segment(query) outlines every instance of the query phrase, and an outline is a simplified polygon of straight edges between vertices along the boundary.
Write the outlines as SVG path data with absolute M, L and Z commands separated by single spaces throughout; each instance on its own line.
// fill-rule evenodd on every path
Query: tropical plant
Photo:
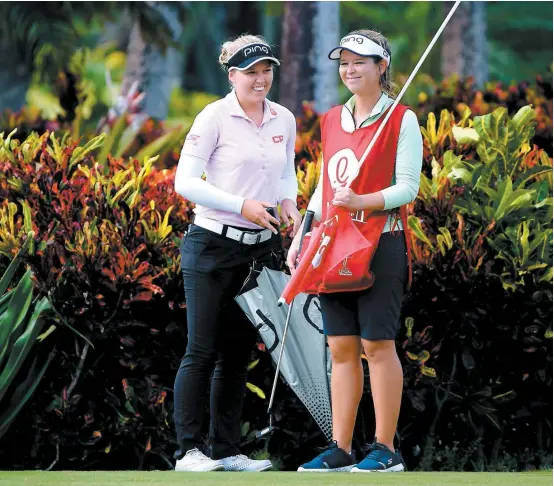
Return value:
M 0 47 L 4 63 L 8 63 L 12 66 L 18 66 L 18 70 L 10 69 L 11 77 L 5 69 L 2 73 L 5 89 L 0 100 L 0 112 L 7 108 L 17 112 L 23 106 L 27 89 L 31 81 L 33 73 L 39 74 L 40 78 L 48 82 L 55 80 L 59 72 L 64 70 L 76 49 L 87 45 L 87 35 L 80 26 L 100 25 L 104 22 L 116 20 L 126 13 L 140 26 L 140 32 L 146 42 L 164 48 L 174 43 L 167 20 L 160 12 L 156 5 L 142 2 L 102 2 L 102 8 L 92 4 L 67 2 L 46 3 L 32 2 L 17 4 L 2 4 L 0 11 Z M 183 20 L 184 9 L 178 4 L 170 6 L 176 13 L 178 20 Z M 14 29 L 15 24 L 21 28 Z
M 505 108 L 498 108 L 491 114 L 475 117 L 472 123 L 474 128 L 453 127 L 452 133 L 458 143 L 465 145 L 476 145 L 478 160 L 466 160 L 449 150 L 444 154 L 442 167 L 433 159 L 433 178 L 442 180 L 442 190 L 449 189 L 449 180 L 462 182 L 463 192 L 456 199 L 453 207 L 473 228 L 475 234 L 486 235 L 486 241 L 497 254 L 496 258 L 503 259 L 506 265 L 499 276 L 506 290 L 525 284 L 524 274 L 530 273 L 539 281 L 552 279 L 552 227 L 552 187 L 548 180 L 539 179 L 552 172 L 552 162 L 543 151 L 539 157 L 540 163 L 530 167 L 525 166 L 526 155 L 531 151 L 529 141 L 532 137 L 536 114 L 530 107 L 524 107 L 510 119 Z M 437 198 L 437 182 L 430 183 L 428 178 L 422 175 L 421 196 L 428 204 L 430 196 Z M 447 227 L 442 227 L 436 241 L 443 256 L 445 242 L 452 247 L 452 237 Z M 421 234 L 414 216 L 412 220 L 417 235 Z M 428 235 L 422 240 L 428 242 Z
M 504 470 L 507 461 L 515 468 L 548 466 L 552 430 L 545 418 L 549 409 L 552 381 L 550 370 L 552 327 L 552 160 L 545 151 L 532 144 L 540 113 L 525 105 L 509 117 L 507 108 L 499 108 L 489 114 L 474 117 L 468 106 L 459 106 L 458 115 L 443 109 L 438 118 L 431 112 L 422 128 L 424 144 L 424 163 L 418 198 L 409 208 L 414 264 L 414 281 L 403 310 L 404 326 L 396 342 L 401 353 L 405 382 L 405 395 L 397 437 L 408 467 L 426 470 L 446 469 L 455 459 L 458 470 Z M 370 389 L 365 389 L 356 430 L 357 443 L 372 442 L 373 420 Z M 303 202 L 310 199 L 313 180 L 319 162 L 315 158 L 302 160 L 298 173 Z M 525 458 L 521 452 L 521 440 L 528 444 L 540 437 Z M 525 438 L 511 431 L 526 429 Z
M 56 327 L 52 325 L 43 335 L 41 332 L 48 321 L 48 313 L 50 305 L 46 297 L 39 299 L 33 299 L 33 283 L 31 269 L 27 270 L 23 276 L 14 287 L 8 288 L 32 242 L 33 232 L 26 234 L 26 239 L 0 279 L 0 438 L 4 435 L 18 414 L 34 393 L 55 354 L 54 350 L 49 348 L 49 341 L 42 343 Z M 37 347 L 51 350 L 46 357 L 35 351 Z M 3 221 L 6 217 L 5 211 L 0 211 L 0 216 Z
M 24 261 L 33 269 L 38 291 L 49 296 L 60 326 L 51 335 L 58 350 L 35 393 L 0 442 L 0 467 L 35 469 L 39 468 L 170 469 L 175 446 L 171 420 L 173 379 L 186 343 L 186 323 L 179 256 L 180 236 L 189 223 L 193 207 L 173 192 L 175 169 L 155 168 L 151 159 L 125 160 L 107 154 L 101 166 L 95 159 L 107 135 L 79 144 L 68 134 L 61 138 L 45 133 L 19 138 L 0 136 L 0 200 L 4 218 L 0 218 L 0 267 L 4 268 L 24 242 L 29 229 L 35 233 Z M 403 405 L 397 438 L 409 469 L 426 469 L 495 470 L 536 468 L 551 465 L 552 428 L 547 418 L 552 404 L 552 276 L 535 264 L 553 266 L 547 246 L 552 189 L 551 158 L 533 142 L 542 116 L 535 111 L 495 112 L 482 118 L 452 105 L 446 110 L 427 114 L 423 123 L 424 163 L 420 194 L 409 209 L 413 231 L 414 281 L 405 303 L 397 344 L 405 376 Z M 263 449 L 289 470 L 316 453 L 324 438 L 301 402 L 285 387 L 278 387 L 273 409 L 278 429 Z M 301 205 L 304 209 L 317 181 L 320 147 L 318 114 L 298 119 L 298 173 Z M 265 401 L 250 393 L 244 408 L 243 438 L 247 441 L 268 422 Z M 260 343 L 253 353 L 249 381 L 267 395 L 273 376 L 271 358 Z M 356 431 L 356 448 L 374 437 L 370 387 L 366 387 Z M 497 221 L 495 197 L 507 193 L 506 174 L 511 174 L 512 191 L 524 190 Z M 483 201 L 478 211 L 466 203 L 474 197 Z M 253 441 L 244 450 L 249 454 L 262 444 Z M 16 436 L 23 447 L 12 447 Z
M 442 111 L 447 110 L 466 122 L 460 122 L 459 127 L 467 126 L 467 113 L 470 113 L 473 117 L 488 114 L 500 107 L 506 107 L 509 116 L 515 115 L 521 108 L 531 105 L 536 114 L 534 134 L 530 146 L 536 145 L 552 156 L 552 74 L 551 69 L 547 76 L 535 76 L 534 83 L 523 81 L 506 84 L 492 81 L 486 84 L 482 90 L 476 89 L 473 77 L 463 78 L 456 74 L 437 83 L 431 78 L 423 76 L 419 77 L 420 83 L 417 88 L 418 94 L 417 100 L 413 101 L 412 105 L 422 125 L 428 124 L 428 115 L 433 112 L 436 117 L 442 117 Z

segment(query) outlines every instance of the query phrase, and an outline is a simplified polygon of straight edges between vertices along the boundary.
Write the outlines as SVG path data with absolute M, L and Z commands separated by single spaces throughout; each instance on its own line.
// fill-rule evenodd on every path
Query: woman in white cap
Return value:
M 344 37 L 338 46 L 330 52 L 329 58 L 339 60 L 340 78 L 353 95 L 343 106 L 335 107 L 324 114 L 321 121 L 323 162 L 320 181 L 307 209 L 314 211 L 316 220 L 324 221 L 329 204 L 349 209 L 357 228 L 376 249 L 367 261 L 375 283 L 367 290 L 319 294 L 324 327 L 332 357 L 331 395 L 333 418 L 333 440 L 320 455 L 300 467 L 298 471 L 314 471 L 391 472 L 404 470 L 401 459 L 393 444 L 400 408 L 403 384 L 402 367 L 396 352 L 395 339 L 400 326 L 400 315 L 403 295 L 411 280 L 411 261 L 409 247 L 406 207 L 417 196 L 422 163 L 423 143 L 416 115 L 406 107 L 398 104 L 365 161 L 360 166 L 359 160 L 393 102 L 390 70 L 391 50 L 385 37 L 372 30 L 357 30 Z M 356 416 L 363 389 L 363 371 L 360 355 L 362 351 L 367 356 L 376 423 L 375 439 L 367 456 L 357 463 L 352 455 L 352 440 Z M 296 266 L 300 235 L 296 235 L 286 260 L 292 272 Z
M 263 38 L 248 34 L 223 44 L 219 62 L 227 70 L 232 89 L 226 97 L 208 105 L 196 118 L 184 143 L 175 179 L 176 192 L 196 204 L 194 220 L 183 239 L 181 253 L 187 312 L 188 340 L 186 350 L 175 380 L 174 415 L 179 450 L 176 454 L 176 471 L 262 471 L 272 467 L 269 460 L 252 460 L 240 453 L 238 446 L 241 434 L 240 419 L 246 388 L 247 368 L 258 333 L 235 302 L 251 271 L 259 271 L 262 266 L 276 267 L 276 257 L 281 249 L 281 239 L 277 228 L 280 221 L 275 208 L 280 207 L 280 218 L 288 225 L 294 221 L 293 233 L 297 231 L 301 218 L 296 206 L 297 182 L 294 165 L 296 128 L 295 116 L 284 107 L 266 99 L 273 82 L 273 68 L 280 64 Z M 203 418 L 209 402 L 210 418 L 208 452 L 203 447 Z

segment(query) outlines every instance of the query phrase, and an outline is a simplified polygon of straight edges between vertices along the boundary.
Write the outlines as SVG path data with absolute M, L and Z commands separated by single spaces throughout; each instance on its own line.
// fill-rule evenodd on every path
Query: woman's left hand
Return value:
M 348 187 L 338 187 L 335 191 L 333 200 L 332 201 L 333 205 L 347 208 L 347 209 L 356 211 L 364 209 L 363 198 L 355 193 Z
M 295 203 L 290 199 L 286 199 L 282 201 L 280 206 L 281 210 L 280 212 L 281 220 L 284 221 L 287 227 L 290 227 L 290 221 L 292 218 L 293 224 L 293 230 L 291 236 L 294 237 L 299 229 L 301 224 L 302 218 L 297 208 Z

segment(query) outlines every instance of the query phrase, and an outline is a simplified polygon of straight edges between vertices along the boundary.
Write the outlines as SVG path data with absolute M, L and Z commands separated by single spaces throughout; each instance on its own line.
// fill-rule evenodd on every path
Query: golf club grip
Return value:
M 298 252 L 299 256 L 302 250 L 303 241 L 305 236 L 311 229 L 313 223 L 314 213 L 313 211 L 309 210 L 307 210 L 305 215 L 304 224 L 303 224 L 301 237 Z

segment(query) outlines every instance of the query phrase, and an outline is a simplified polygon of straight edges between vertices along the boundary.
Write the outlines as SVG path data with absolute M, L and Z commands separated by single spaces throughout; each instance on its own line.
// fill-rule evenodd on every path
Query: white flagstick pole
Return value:
M 449 13 L 446 17 L 417 64 L 407 80 L 399 94 L 396 98 L 392 106 L 387 113 L 383 121 L 374 135 L 370 143 L 360 159 L 360 165 L 358 166 L 358 170 L 350 180 L 353 181 L 357 176 L 360 168 L 363 162 L 368 155 L 380 134 L 384 128 L 388 120 L 415 76 L 442 32 L 450 19 L 461 2 L 461 0 L 455 1 L 455 3 Z

